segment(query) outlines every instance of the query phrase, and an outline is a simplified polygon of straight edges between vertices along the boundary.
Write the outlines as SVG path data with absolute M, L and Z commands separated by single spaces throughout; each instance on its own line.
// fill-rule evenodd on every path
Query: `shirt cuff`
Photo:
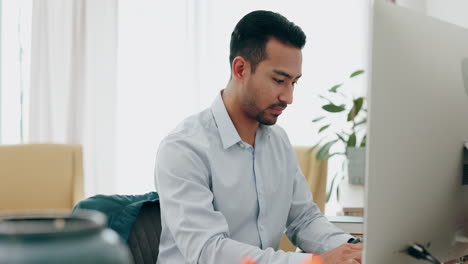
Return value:
M 309 258 L 313 257 L 313 254 L 303 253 L 291 253 L 291 255 L 289 259 L 289 263 L 287 264 L 300 264 L 304 262 L 307 258 Z

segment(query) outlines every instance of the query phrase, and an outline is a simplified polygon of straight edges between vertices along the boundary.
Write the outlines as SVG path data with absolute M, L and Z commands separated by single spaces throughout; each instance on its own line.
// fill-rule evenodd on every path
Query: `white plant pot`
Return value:
M 365 147 L 351 147 L 347 149 L 348 171 L 348 180 L 349 184 L 352 184 L 363 185 L 365 180 Z

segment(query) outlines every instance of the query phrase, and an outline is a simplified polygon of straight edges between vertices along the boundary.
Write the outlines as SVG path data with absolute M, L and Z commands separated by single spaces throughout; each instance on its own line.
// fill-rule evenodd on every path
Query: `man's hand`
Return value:
M 360 264 L 362 256 L 362 243 L 356 244 L 351 244 L 345 243 L 336 248 L 329 251 L 321 255 L 321 257 L 325 264 Z

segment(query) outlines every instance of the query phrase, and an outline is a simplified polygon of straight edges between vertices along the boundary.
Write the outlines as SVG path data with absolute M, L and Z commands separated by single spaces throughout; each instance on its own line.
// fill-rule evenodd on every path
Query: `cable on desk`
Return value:
M 422 245 L 415 243 L 407 248 L 407 254 L 417 259 L 422 259 L 427 261 L 431 263 L 438 264 L 444 264 L 438 260 L 425 249 Z

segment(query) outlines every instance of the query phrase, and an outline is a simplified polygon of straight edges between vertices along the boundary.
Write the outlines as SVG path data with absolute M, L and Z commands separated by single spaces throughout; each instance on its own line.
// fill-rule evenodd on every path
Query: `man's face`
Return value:
M 286 45 L 275 39 L 271 38 L 267 43 L 266 48 L 267 58 L 258 64 L 254 73 L 251 73 L 245 84 L 242 91 L 241 102 L 241 107 L 248 117 L 255 120 L 264 125 L 272 125 L 276 123 L 278 117 L 287 106 L 293 102 L 293 96 L 294 86 L 301 76 L 302 58 L 302 53 L 300 49 L 292 46 Z

